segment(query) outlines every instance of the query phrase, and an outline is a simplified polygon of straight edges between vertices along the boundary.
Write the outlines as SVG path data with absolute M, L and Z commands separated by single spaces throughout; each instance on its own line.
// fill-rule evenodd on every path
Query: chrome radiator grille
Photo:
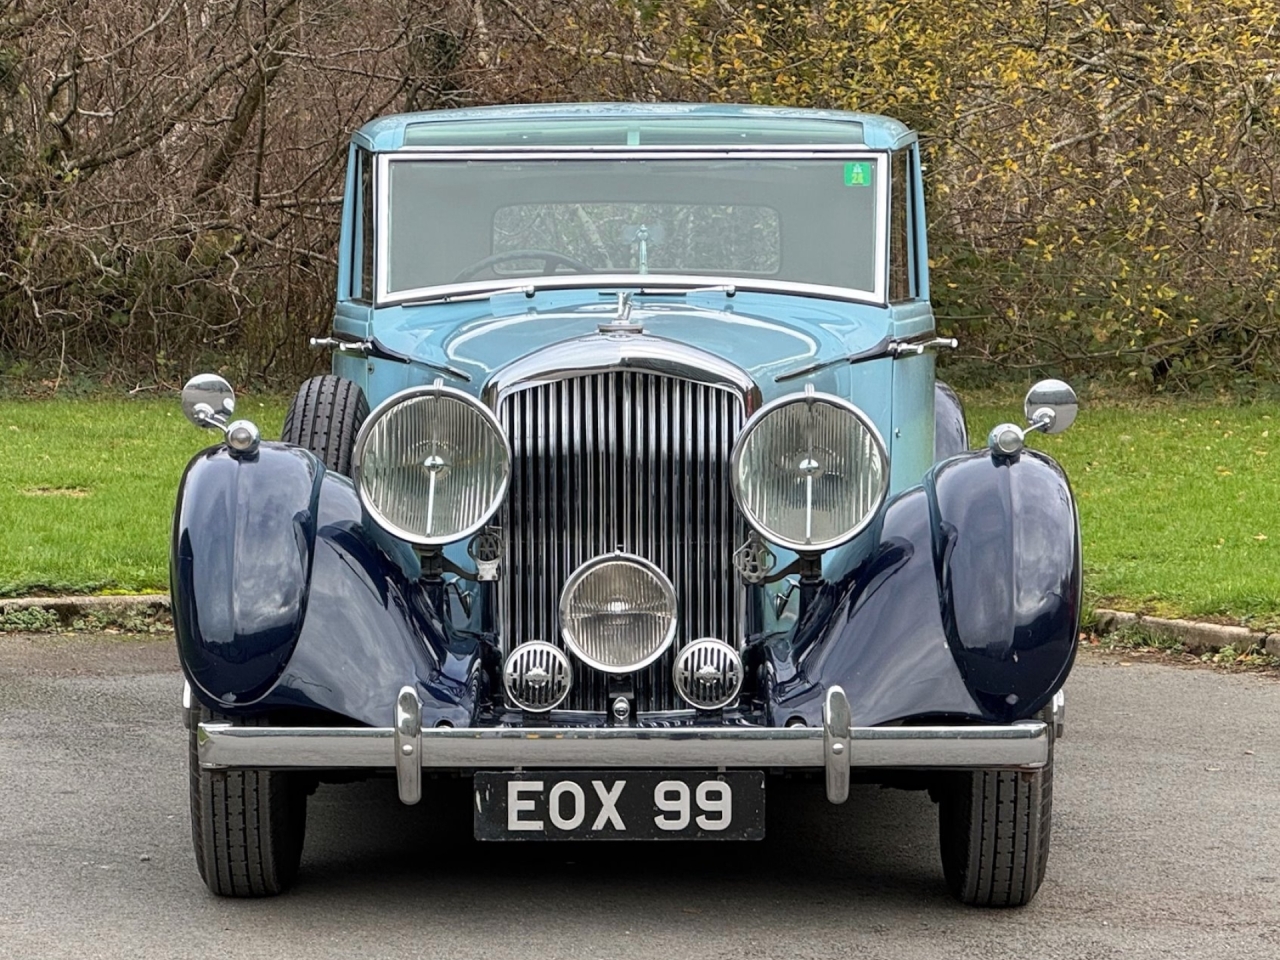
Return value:
M 679 626 L 672 650 L 636 675 L 637 709 L 645 711 L 684 709 L 670 682 L 674 655 L 684 643 L 710 635 L 736 645 L 739 637 L 738 580 L 731 561 L 739 521 L 729 488 L 729 453 L 743 422 L 743 400 L 732 390 L 649 373 L 622 371 L 585 375 L 532 386 L 506 396 L 497 411 L 510 439 L 513 455 L 512 482 L 500 520 L 505 536 L 504 568 L 498 586 L 500 631 L 505 650 L 528 640 L 545 640 L 562 647 L 558 622 L 558 600 L 569 574 L 588 559 L 620 549 L 652 560 L 671 580 L 680 602 Z M 563 709 L 605 710 L 608 677 L 574 660 L 574 687 Z

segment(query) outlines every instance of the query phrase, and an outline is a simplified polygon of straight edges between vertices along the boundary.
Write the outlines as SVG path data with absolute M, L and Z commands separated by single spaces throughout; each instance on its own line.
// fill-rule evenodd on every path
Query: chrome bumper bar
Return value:
M 828 798 L 837 804 L 847 799 L 851 767 L 942 769 L 1039 769 L 1049 760 L 1050 728 L 1043 722 L 1024 722 L 1006 726 L 935 726 L 851 727 L 848 702 L 840 687 L 829 688 L 824 711 L 824 726 L 776 728 L 724 727 L 643 729 L 623 727 L 579 728 L 422 728 L 417 694 L 407 686 L 397 696 L 395 728 L 250 727 L 221 723 L 199 723 L 197 734 L 199 763 L 205 769 L 264 768 L 395 768 L 402 801 L 413 804 L 420 798 L 422 769 L 599 768 L 825 768 Z

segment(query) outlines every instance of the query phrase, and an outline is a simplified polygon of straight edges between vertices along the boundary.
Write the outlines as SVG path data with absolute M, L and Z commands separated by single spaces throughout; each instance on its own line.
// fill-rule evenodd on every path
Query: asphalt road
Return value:
M 921 795 L 855 787 L 848 805 L 832 809 L 814 783 L 770 781 L 768 840 L 734 845 L 479 845 L 471 839 L 466 785 L 455 782 L 415 809 L 400 806 L 389 781 L 322 787 L 312 801 L 301 878 L 293 893 L 273 901 L 227 902 L 210 896 L 197 877 L 190 850 L 179 679 L 170 642 L 126 643 L 110 638 L 0 637 L 0 958 L 152 958 L 606 958 L 937 958 L 1280 957 L 1280 683 L 1268 679 L 1086 657 L 1068 685 L 1069 727 L 1057 759 L 1054 837 L 1048 878 L 1033 906 L 1018 911 L 979 911 L 953 904 L 941 883 L 933 806 Z

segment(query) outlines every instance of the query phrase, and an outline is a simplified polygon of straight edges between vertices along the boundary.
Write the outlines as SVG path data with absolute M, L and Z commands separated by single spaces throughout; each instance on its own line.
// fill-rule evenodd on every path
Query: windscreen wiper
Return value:
M 733 284 L 690 287 L 660 287 L 656 288 L 640 287 L 635 291 L 637 295 L 652 296 L 685 296 L 693 294 L 710 293 L 724 293 L 726 297 L 732 298 L 736 295 L 737 289 Z
M 955 349 L 959 342 L 954 338 L 937 338 L 907 340 L 885 337 L 869 348 L 854 354 L 815 363 L 783 372 L 775 377 L 775 382 L 780 382 L 805 376 L 830 367 L 842 364 L 851 365 L 878 359 L 922 354 L 928 350 L 943 349 Z
M 428 295 L 415 299 L 404 301 L 396 305 L 408 307 L 436 303 L 452 303 L 483 300 L 499 296 L 522 293 L 529 298 L 533 297 L 539 289 L 537 285 L 532 283 L 519 286 L 479 292 L 458 294 L 446 294 Z

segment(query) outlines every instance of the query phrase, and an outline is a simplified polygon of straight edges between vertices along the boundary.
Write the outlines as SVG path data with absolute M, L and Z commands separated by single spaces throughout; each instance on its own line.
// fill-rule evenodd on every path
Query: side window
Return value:
M 894 302 L 905 301 L 917 296 L 918 285 L 914 276 L 911 226 L 912 222 L 911 205 L 914 194 L 910 179 L 909 151 L 904 150 L 893 153 L 891 163 L 891 181 L 889 257 L 889 301 Z
M 373 158 L 369 151 L 360 148 L 356 153 L 357 173 L 356 181 L 357 197 L 353 252 L 353 291 L 358 299 L 372 301 L 374 297 L 374 227 Z

